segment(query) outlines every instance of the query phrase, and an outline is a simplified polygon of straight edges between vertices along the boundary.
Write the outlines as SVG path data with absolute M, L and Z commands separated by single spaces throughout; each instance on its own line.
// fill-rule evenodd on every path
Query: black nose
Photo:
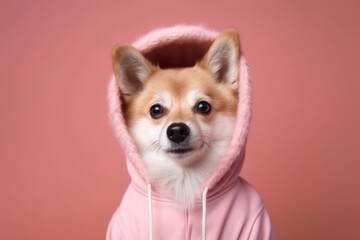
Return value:
M 167 135 L 169 139 L 170 140 L 177 143 L 183 142 L 187 137 L 189 135 L 190 131 L 189 127 L 186 124 L 182 123 L 174 123 L 170 125 L 167 130 Z

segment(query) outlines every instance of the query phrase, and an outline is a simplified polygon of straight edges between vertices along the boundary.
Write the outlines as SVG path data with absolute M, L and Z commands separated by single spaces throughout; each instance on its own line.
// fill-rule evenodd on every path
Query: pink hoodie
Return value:
M 250 80 L 245 58 L 242 55 L 239 66 L 240 71 L 239 100 L 237 118 L 237 122 L 232 140 L 227 153 L 219 162 L 217 169 L 204 184 L 202 199 L 198 199 L 193 210 L 186 211 L 182 210 L 167 193 L 156 185 L 149 177 L 144 163 L 127 131 L 122 114 L 118 88 L 114 77 L 110 80 L 109 93 L 110 117 L 113 123 L 113 127 L 126 155 L 126 160 L 128 171 L 132 180 L 125 194 L 119 207 L 114 214 L 108 227 L 106 240 L 142 240 L 147 239 L 166 240 L 171 239 L 178 240 L 189 239 L 231 240 L 240 239 L 263 240 L 274 239 L 273 233 L 269 216 L 259 195 L 253 187 L 246 181 L 238 176 L 243 164 L 245 153 L 245 148 L 251 114 L 251 91 Z M 208 45 L 219 33 L 198 26 L 177 26 L 169 28 L 154 30 L 137 41 L 133 46 L 149 57 L 153 50 L 160 51 L 168 51 L 170 45 L 195 46 L 201 48 Z

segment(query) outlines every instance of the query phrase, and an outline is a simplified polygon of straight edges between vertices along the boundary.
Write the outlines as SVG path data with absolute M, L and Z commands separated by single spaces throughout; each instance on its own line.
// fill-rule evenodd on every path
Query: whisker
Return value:
M 161 148 L 160 142 L 161 141 L 157 140 L 153 142 L 144 150 L 147 151 L 152 150 L 159 151 Z
M 225 137 L 220 137 L 214 138 L 214 136 L 209 134 L 203 134 L 203 135 L 198 137 L 200 141 L 201 141 L 205 144 L 207 148 L 214 152 L 215 155 L 221 158 L 222 154 L 216 151 L 217 148 L 215 147 L 220 147 L 219 141 L 228 139 Z

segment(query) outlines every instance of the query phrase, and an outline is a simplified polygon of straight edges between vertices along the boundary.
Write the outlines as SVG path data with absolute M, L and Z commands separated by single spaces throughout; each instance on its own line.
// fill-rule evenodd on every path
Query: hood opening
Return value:
M 161 44 L 153 48 L 143 52 L 144 56 L 153 64 L 158 66 L 163 69 L 172 68 L 191 67 L 193 66 L 204 57 L 212 42 L 212 41 L 201 40 L 197 39 L 191 39 L 193 40 L 166 42 L 168 43 Z
M 215 38 L 219 33 L 200 26 L 192 26 L 180 25 L 174 27 L 155 29 L 137 40 L 132 45 L 140 51 L 150 62 L 164 69 L 169 68 L 191 67 L 201 60 L 211 45 Z M 237 121 L 234 131 L 233 138 L 229 147 L 227 155 L 220 160 L 217 168 L 213 174 L 204 185 L 209 189 L 209 197 L 215 194 L 223 189 L 236 179 L 241 170 L 244 161 L 246 140 L 248 132 L 251 115 L 251 83 L 245 57 L 242 53 L 239 65 L 240 76 L 239 93 L 239 102 L 237 116 Z M 108 90 L 109 114 L 116 135 L 122 147 L 125 154 L 128 171 L 133 182 L 138 186 L 144 186 L 144 183 L 153 183 L 149 176 L 147 169 L 137 150 L 135 145 L 128 132 L 123 116 L 121 94 L 118 87 L 116 79 L 113 74 L 110 81 Z M 162 192 L 155 188 L 154 194 L 163 197 Z

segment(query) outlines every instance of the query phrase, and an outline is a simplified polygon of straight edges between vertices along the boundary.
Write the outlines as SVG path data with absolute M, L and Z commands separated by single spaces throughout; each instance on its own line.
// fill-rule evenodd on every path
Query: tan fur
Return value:
M 172 109 L 167 109 L 167 113 L 165 117 L 157 120 L 152 120 L 156 123 L 161 124 L 165 122 L 177 121 L 196 118 L 199 121 L 211 121 L 215 114 L 224 113 L 234 115 L 237 107 L 237 90 L 227 86 L 217 84 L 211 79 L 212 77 L 210 73 L 199 67 L 196 66 L 192 68 L 178 69 L 158 70 L 150 77 L 146 83 L 146 88 L 137 96 L 128 100 L 127 105 L 126 120 L 129 125 L 138 119 L 146 117 L 150 119 L 149 110 L 152 104 L 154 104 L 154 98 L 158 92 L 169 92 L 174 99 Z M 182 101 L 186 96 L 184 95 L 195 89 L 202 90 L 210 100 L 209 102 L 212 106 L 213 110 L 208 116 L 203 116 L 198 114 L 194 114 L 192 106 L 188 106 L 186 102 Z

